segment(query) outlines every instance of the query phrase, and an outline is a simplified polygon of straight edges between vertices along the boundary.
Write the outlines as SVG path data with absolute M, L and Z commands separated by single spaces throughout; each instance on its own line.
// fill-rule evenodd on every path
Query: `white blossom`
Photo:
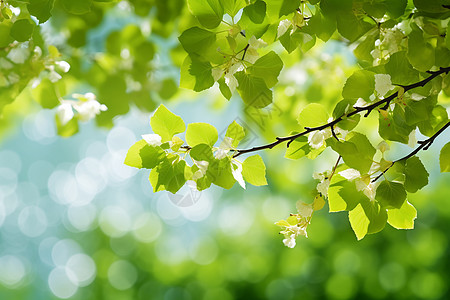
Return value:
M 70 70 L 70 66 L 71 67 L 69 63 L 65 61 L 58 61 L 54 63 L 61 68 L 64 73 L 66 73 Z
M 346 179 L 350 181 L 354 180 L 355 179 L 360 177 L 361 175 L 359 171 L 355 169 L 350 168 L 345 170 L 344 170 L 338 173 L 340 175 Z
M 200 169 L 198 170 L 193 174 L 192 179 L 192 180 L 196 180 L 202 177 L 206 174 L 209 164 L 209 162 L 205 161 L 196 161 L 194 160 L 195 165 Z
M 229 137 L 225 137 L 223 141 L 221 143 L 218 149 L 215 154 L 215 158 L 219 159 L 223 159 L 227 154 L 231 148 L 233 139 Z
M 17 64 L 21 64 L 25 62 L 29 55 L 29 50 L 26 48 L 16 47 L 18 48 L 15 48 L 11 49 L 6 57 L 13 62 Z
M 290 248 L 294 248 L 296 244 L 295 235 L 296 234 L 293 234 L 288 237 L 290 238 L 287 238 L 283 239 L 283 241 L 284 245 Z
M 83 95 L 79 94 L 73 94 L 72 96 L 81 100 L 76 102 L 73 105 L 74 109 L 79 113 L 80 120 L 87 121 L 93 118 L 102 111 L 106 111 L 107 107 L 103 104 L 100 104 L 96 99 L 95 95 L 91 93 L 87 93 Z
M 146 134 L 141 136 L 143 137 L 142 138 L 150 145 L 154 147 L 159 146 L 162 144 L 162 139 L 160 135 L 156 134 Z
M 383 153 L 389 150 L 390 150 L 390 146 L 388 145 L 386 141 L 382 141 L 377 145 L 377 149 L 381 151 Z
M 325 130 L 315 131 L 308 135 L 308 142 L 311 147 L 315 149 L 317 149 L 321 148 L 324 144 L 325 140 L 330 137 L 331 137 L 331 131 L 328 129 Z
M 281 21 L 280 22 L 277 29 L 277 38 L 285 34 L 285 33 L 292 24 L 293 23 L 289 20 L 286 19 Z
M 375 90 L 378 94 L 378 95 L 382 97 L 387 94 L 386 93 L 392 89 L 393 89 L 393 86 L 391 80 L 391 76 L 387 74 L 375 74 Z
M 327 196 L 330 183 L 330 181 L 329 179 L 325 179 L 325 180 L 317 184 L 316 188 L 318 192 L 322 194 L 323 196 Z
M 354 107 L 365 107 L 368 103 L 362 98 L 358 98 L 356 104 L 355 102 Z
M 244 180 L 242 174 L 242 164 L 239 162 L 236 163 L 232 162 L 231 165 L 231 169 L 233 177 L 234 177 L 239 184 L 240 184 L 242 188 L 246 189 L 245 181 Z M 236 169 L 234 168 L 235 166 L 236 168 Z
M 60 80 L 63 77 L 60 74 L 55 71 L 54 66 L 50 66 L 48 67 L 49 71 L 48 79 L 52 82 L 54 83 Z
M 253 36 L 249 39 L 248 43 L 249 47 L 247 49 L 245 56 L 245 60 L 251 63 L 254 63 L 259 58 L 259 54 L 256 49 L 267 46 L 267 42 L 266 44 L 262 39 L 256 39 L 255 36 Z
M 372 183 L 370 180 L 370 176 L 367 175 L 362 177 L 355 180 L 356 189 L 359 191 L 363 191 L 363 192 L 369 199 L 373 201 L 375 200 L 376 190 L 378 186 L 379 183 Z
M 57 115 L 60 121 L 63 126 L 67 124 L 74 116 L 74 113 L 72 109 L 72 105 L 70 101 L 62 101 L 62 104 L 58 106 L 57 111 Z
M 214 81 L 218 81 L 222 76 L 224 72 L 224 70 L 220 68 L 213 68 L 212 71 L 212 75 L 214 79 Z
M 408 146 L 412 148 L 414 148 L 415 147 L 417 143 L 416 134 L 416 130 L 414 130 L 416 129 L 412 130 L 408 137 Z

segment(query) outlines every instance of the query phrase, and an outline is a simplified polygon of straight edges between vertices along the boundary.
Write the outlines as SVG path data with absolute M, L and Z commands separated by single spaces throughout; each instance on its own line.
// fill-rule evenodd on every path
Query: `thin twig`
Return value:
M 365 111 L 364 117 L 366 117 L 376 108 L 383 105 L 382 109 L 387 109 L 392 101 L 398 96 L 398 92 L 395 92 L 388 97 L 380 100 L 369 105 L 364 107 L 354 107 L 355 110 L 349 113 L 343 115 L 326 124 L 320 126 L 314 127 L 305 127 L 304 131 L 293 135 L 282 137 L 276 137 L 276 141 L 271 143 L 246 149 L 237 149 L 233 157 L 237 157 L 243 154 L 248 153 L 255 152 L 261 150 L 267 149 L 271 149 L 279 144 L 292 141 L 299 137 L 300 137 L 315 131 L 319 131 L 335 125 L 342 121 L 344 119 L 360 113 Z M 430 81 L 436 77 L 442 74 L 450 72 L 450 67 L 445 68 L 441 68 L 437 71 L 428 71 L 427 73 L 431 74 L 430 76 L 418 82 L 408 85 L 402 86 L 405 92 L 418 87 L 422 87 Z
M 384 170 L 376 177 L 370 182 L 375 182 L 382 176 L 396 163 L 407 159 L 410 158 L 416 154 L 421 150 L 423 149 L 424 151 L 428 149 L 437 137 L 438 136 L 443 132 L 450 126 L 450 121 L 448 121 L 444 126 L 433 135 L 431 137 L 426 140 L 418 142 L 419 146 L 410 153 L 407 155 L 401 158 L 394 161 Z

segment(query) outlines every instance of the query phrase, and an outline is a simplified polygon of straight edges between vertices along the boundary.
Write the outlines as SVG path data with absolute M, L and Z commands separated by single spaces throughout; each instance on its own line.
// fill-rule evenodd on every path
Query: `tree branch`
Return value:
M 276 137 L 276 141 L 271 143 L 246 149 L 237 149 L 232 157 L 237 157 L 243 154 L 248 153 L 259 151 L 259 150 L 270 149 L 284 142 L 288 142 L 288 144 L 297 138 L 305 135 L 315 131 L 319 131 L 327 128 L 332 127 L 337 124 L 345 118 L 347 118 L 362 112 L 365 112 L 364 117 L 366 117 L 376 108 L 383 105 L 382 109 L 387 109 L 392 100 L 394 100 L 398 95 L 398 91 L 386 98 L 382 99 L 367 106 L 363 107 L 354 107 L 355 110 L 349 113 L 343 115 L 326 124 L 320 126 L 314 127 L 305 127 L 304 131 L 293 135 L 282 137 Z M 427 73 L 431 74 L 430 76 L 418 82 L 408 85 L 402 86 L 405 92 L 418 87 L 422 87 L 430 81 L 441 74 L 450 72 L 450 67 L 444 68 L 441 67 L 438 71 L 428 71 Z
M 428 149 L 437 137 L 438 136 L 447 129 L 450 125 L 450 121 L 448 121 L 444 126 L 428 139 L 423 141 L 419 141 L 420 146 L 413 150 L 412 152 L 405 156 L 392 162 L 389 166 L 376 177 L 372 180 L 372 183 L 375 182 L 382 176 L 396 163 L 407 159 L 410 158 L 416 154 L 421 150 L 423 149 L 424 151 Z

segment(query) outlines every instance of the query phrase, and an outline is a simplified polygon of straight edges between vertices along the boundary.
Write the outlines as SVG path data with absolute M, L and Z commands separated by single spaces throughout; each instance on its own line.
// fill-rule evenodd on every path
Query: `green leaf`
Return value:
M 384 4 L 385 5 L 388 15 L 392 18 L 397 18 L 403 15 L 405 11 L 407 4 L 408 1 L 406 0 L 395 0 L 393 1 L 384 1 L 383 5 Z
M 186 132 L 186 140 L 189 146 L 193 147 L 199 144 L 206 144 L 212 147 L 217 142 L 218 138 L 218 133 L 215 127 L 209 124 L 205 123 L 192 123 L 188 125 Z
M 197 27 L 192 27 L 183 32 L 179 38 L 179 40 L 183 48 L 189 53 L 195 53 L 200 55 L 208 50 L 215 43 L 216 39 L 216 33 Z
M 166 190 L 175 193 L 185 184 L 187 176 L 189 172 L 189 167 L 184 160 L 179 160 L 179 156 L 175 155 L 169 158 L 165 158 L 157 167 L 150 172 L 150 177 L 149 179 L 153 187 L 155 192 L 162 190 Z
M 365 70 L 361 70 L 353 73 L 347 80 L 345 84 L 342 92 L 342 96 L 347 99 L 355 99 L 362 98 L 370 102 L 369 97 L 373 94 L 375 86 L 375 80 L 374 73 Z
M 79 0 L 75 1 L 71 0 L 60 0 L 61 3 L 65 10 L 70 13 L 75 14 L 85 14 L 89 12 L 90 12 L 92 3 L 94 1 L 90 0 Z
M 354 105 L 355 101 L 350 100 L 346 99 L 343 99 L 337 103 L 333 111 L 333 118 L 336 119 L 340 117 L 344 116 L 344 114 L 348 112 L 350 107 Z M 352 116 L 348 118 L 349 117 L 344 117 L 337 125 L 338 127 L 349 131 L 355 128 L 358 124 L 360 120 L 360 114 L 356 114 Z
M 392 83 L 406 85 L 417 81 L 419 77 L 417 71 L 413 69 L 406 56 L 406 51 L 400 51 L 402 52 L 397 52 L 391 55 L 388 62 L 385 66 L 385 70 L 391 77 Z
M 290 53 L 300 47 L 303 52 L 305 52 L 312 48 L 315 44 L 316 40 L 314 36 L 299 29 L 296 29 L 291 35 L 291 31 L 292 25 L 279 39 L 281 43 L 288 53 Z
M 435 58 L 434 48 L 424 40 L 422 31 L 418 27 L 413 22 L 411 26 L 413 29 L 408 37 L 408 47 L 407 56 L 409 61 L 413 67 L 422 72 L 428 71 L 434 64 L 434 56 Z
M 278 81 L 278 76 L 280 72 L 283 67 L 283 63 L 279 56 L 273 51 L 272 51 L 263 56 L 258 59 L 253 65 L 248 68 L 248 72 L 252 75 L 263 79 L 269 88 L 274 86 Z
M 259 108 L 265 107 L 272 103 L 272 92 L 267 86 L 264 80 L 258 77 L 254 76 L 250 74 L 246 74 L 245 71 L 241 71 L 234 74 L 235 77 L 239 83 L 238 90 L 245 104 Z
M 335 174 L 332 178 L 328 191 L 329 212 L 349 211 L 353 210 L 356 206 L 367 198 L 362 191 L 357 191 L 354 183 L 349 181 L 338 174 Z
M 219 85 L 219 88 L 223 96 L 228 100 L 230 100 L 232 96 L 232 93 L 230 89 L 226 83 L 224 78 L 221 78 L 217 81 Z
M 14 41 L 10 34 L 11 27 L 10 23 L 5 24 L 6 22 L 4 23 L 0 23 L 0 48 L 4 48 Z
M 345 11 L 337 15 L 337 29 L 341 35 L 347 39 L 351 42 L 354 42 L 368 31 L 376 25 L 374 25 L 364 21 L 364 19 L 359 18 L 354 14 L 352 10 L 348 10 L 350 11 Z
M 398 209 L 390 209 L 387 211 L 388 217 L 388 223 L 393 227 L 397 229 L 414 229 L 414 221 L 417 217 L 417 212 L 414 206 L 407 201 L 405 201 L 402 206 Z
M 361 240 L 367 234 L 370 221 L 367 217 L 361 204 L 358 204 L 353 210 L 349 211 L 348 217 L 352 228 L 358 240 Z
M 157 166 L 162 160 L 165 156 L 165 153 L 160 146 L 155 147 L 148 145 L 145 140 L 141 140 L 137 142 L 128 150 L 124 163 L 129 166 L 137 168 L 144 168 L 151 169 Z
M 27 19 L 21 19 L 14 22 L 14 23 L 11 28 L 10 35 L 16 40 L 20 42 L 24 42 L 29 40 L 30 39 L 33 32 L 35 26 L 32 22 Z
M 331 37 L 335 31 L 336 29 L 336 21 L 332 18 L 324 17 L 318 9 L 316 12 L 311 18 L 308 23 L 308 27 L 311 31 L 313 33 L 320 39 L 325 42 L 327 42 Z
M 301 136 L 292 141 L 286 151 L 285 158 L 292 159 L 297 159 L 301 158 L 305 156 L 311 151 L 311 147 L 308 143 L 308 138 L 305 136 Z
M 444 145 L 440 152 L 440 171 L 443 172 L 450 172 L 450 142 L 448 142 L 448 143 Z
M 229 157 L 226 157 L 220 160 L 214 159 L 209 165 L 207 171 L 207 177 L 216 185 L 226 189 L 230 189 L 236 181 L 233 175 L 231 170 L 232 166 L 231 165 L 231 161 Z
M 157 109 L 151 118 L 150 123 L 154 133 L 159 134 L 161 137 L 163 142 L 172 140 L 173 135 L 184 132 L 186 127 L 184 122 L 181 117 L 178 116 L 169 111 L 165 106 L 161 104 Z
M 386 118 L 381 114 L 379 114 L 379 126 L 378 131 L 381 137 L 387 140 L 396 141 L 407 144 L 408 142 L 408 137 L 410 133 L 416 126 L 411 126 L 407 124 L 405 118 L 404 113 L 400 107 L 396 105 L 392 114 L 390 112 Z
M 30 14 L 34 16 L 38 19 L 40 24 L 45 22 L 50 18 L 54 3 L 54 0 L 34 0 L 27 4 L 27 8 Z
M 189 68 L 189 73 L 195 77 L 195 84 L 193 90 L 197 92 L 210 88 L 214 83 L 214 79 L 211 71 L 212 67 L 209 61 L 203 59 L 199 56 L 194 54 L 191 57 L 191 64 Z
M 243 167 L 242 174 L 245 180 L 251 184 L 257 186 L 268 185 L 265 176 L 266 172 L 266 168 L 264 163 L 262 159 L 259 155 L 254 155 L 249 157 L 243 162 L 242 167 Z
M 225 136 L 228 137 L 229 137 L 233 139 L 232 143 L 232 147 L 236 148 L 241 140 L 245 137 L 245 135 L 244 128 L 235 121 L 233 121 L 228 127 Z
M 43 78 L 45 79 L 42 79 L 39 85 L 32 90 L 32 94 L 34 99 L 44 108 L 51 109 L 61 104 L 58 97 L 56 93 L 57 87 L 54 83 L 53 83 L 47 78 Z
M 415 101 L 413 100 L 404 102 L 407 104 L 405 108 L 405 120 L 407 125 L 414 125 L 420 122 L 428 120 L 430 112 L 431 106 L 430 109 L 424 99 L 420 101 Z
M 447 26 L 445 39 L 445 43 L 448 49 L 450 49 L 450 26 Z
M 245 7 L 243 11 L 243 14 L 247 15 L 252 22 L 256 24 L 261 24 L 264 20 L 266 13 L 266 4 L 264 1 L 258 0 L 257 1 Z
M 385 208 L 381 207 L 379 203 L 375 201 L 370 201 L 367 197 L 361 204 L 363 207 L 366 215 L 370 222 L 368 227 L 367 234 L 371 234 L 379 232 L 384 229 L 387 221 L 387 212 Z
M 350 167 L 358 170 L 361 174 L 365 174 L 369 171 L 373 161 L 373 157 L 376 151 L 375 149 L 365 135 L 357 132 L 350 132 L 346 137 L 346 141 L 342 142 L 339 142 L 332 138 L 327 139 L 327 144 L 331 146 L 333 150 L 339 153 L 342 157 L 345 163 Z
M 284 15 L 288 15 L 293 12 L 300 7 L 300 0 L 282 0 L 282 3 L 279 14 L 279 17 L 281 17 Z
M 414 193 L 428 184 L 428 177 L 429 175 L 424 166 L 418 157 L 414 156 L 406 160 L 405 171 L 405 179 L 404 186 L 406 190 L 411 193 Z
M 364 41 L 360 42 L 353 52 L 358 59 L 366 61 L 371 62 L 373 61 L 373 57 L 371 54 L 375 47 L 375 42 L 379 36 L 379 31 L 377 31 L 373 34 L 367 35 Z
M 224 8 L 224 12 L 229 14 L 232 17 L 234 17 L 238 12 L 241 8 L 245 7 L 246 3 L 245 0 L 221 0 L 221 2 Z
M 201 143 L 203 144 L 197 144 L 189 151 L 190 157 L 197 161 L 206 161 L 210 162 L 210 161 L 214 160 L 213 151 L 212 153 L 212 148 L 210 145 Z
M 386 180 L 381 182 L 377 189 L 375 198 L 379 201 L 382 206 L 388 209 L 393 208 L 401 208 L 406 199 L 407 194 L 404 186 L 400 183 L 396 182 L 391 182 Z
M 322 104 L 316 103 L 311 103 L 304 107 L 297 118 L 298 124 L 302 127 L 315 127 L 320 126 L 326 124 L 329 117 L 328 112 Z
M 188 0 L 187 2 L 189 9 L 194 16 L 196 16 L 200 23 L 205 27 L 211 29 L 216 28 L 220 23 L 222 19 L 224 13 L 224 9 L 222 5 L 220 0 Z

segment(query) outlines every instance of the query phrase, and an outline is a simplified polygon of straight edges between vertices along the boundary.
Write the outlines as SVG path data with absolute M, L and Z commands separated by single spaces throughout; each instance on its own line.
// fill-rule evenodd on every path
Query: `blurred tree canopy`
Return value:
M 192 191 L 204 191 L 214 185 L 227 190 L 238 184 L 244 189 L 268 184 L 274 192 L 280 191 L 297 201 L 296 212 L 275 224 L 281 227 L 284 245 L 293 248 L 299 235 L 307 236 L 307 228 L 315 217 L 320 225 L 322 214 L 316 212 L 325 207 L 331 212 L 347 212 L 351 227 L 358 240 L 384 229 L 386 224 L 398 229 L 412 229 L 418 212 L 410 201 L 416 193 L 430 183 L 430 175 L 419 156 L 430 147 L 442 146 L 434 162 L 442 173 L 450 172 L 449 110 L 450 96 L 450 1 L 445 0 L 142 0 L 0 0 L 0 133 L 3 137 L 13 130 L 17 120 L 39 109 L 54 110 L 54 123 L 60 137 L 70 137 L 78 133 L 80 124 L 94 119 L 97 126 L 110 130 L 118 119 L 136 109 L 151 114 L 149 132 L 142 132 L 142 139 L 131 145 L 124 161 L 127 166 L 149 169 L 149 180 L 154 192 L 166 191 L 175 194 L 186 185 Z M 202 116 L 189 116 L 194 122 L 189 124 L 166 107 L 205 96 L 209 108 L 225 111 L 232 103 L 238 103 L 242 117 L 230 117 L 226 129 L 202 121 Z M 327 282 L 327 295 L 343 299 L 357 295 L 356 283 L 350 280 L 348 274 L 361 271 L 349 270 L 347 275 L 337 275 Z M 306 170 L 309 179 L 295 179 L 298 161 L 310 160 L 320 162 Z M 292 288 L 292 283 L 280 279 L 271 283 L 269 298 L 276 299 L 279 290 Z M 403 267 L 393 262 L 385 266 L 386 272 L 406 275 Z M 335 264 L 343 267 L 355 255 L 349 252 Z M 434 281 L 433 273 L 423 273 L 417 281 Z M 403 288 L 386 279 L 381 283 L 397 291 Z M 339 286 L 348 288 L 347 294 L 332 294 Z M 261 264 L 256 256 L 250 256 L 248 264 Z M 169 276 L 159 274 L 161 282 L 174 280 Z M 312 227 L 315 235 L 330 235 Z M 226 293 L 218 288 L 210 297 Z M 117 266 L 118 270 L 130 268 L 124 263 Z M 211 277 L 207 270 L 197 276 Z M 439 297 L 446 292 L 440 285 L 440 291 Z M 375 297 L 374 290 L 365 292 Z

